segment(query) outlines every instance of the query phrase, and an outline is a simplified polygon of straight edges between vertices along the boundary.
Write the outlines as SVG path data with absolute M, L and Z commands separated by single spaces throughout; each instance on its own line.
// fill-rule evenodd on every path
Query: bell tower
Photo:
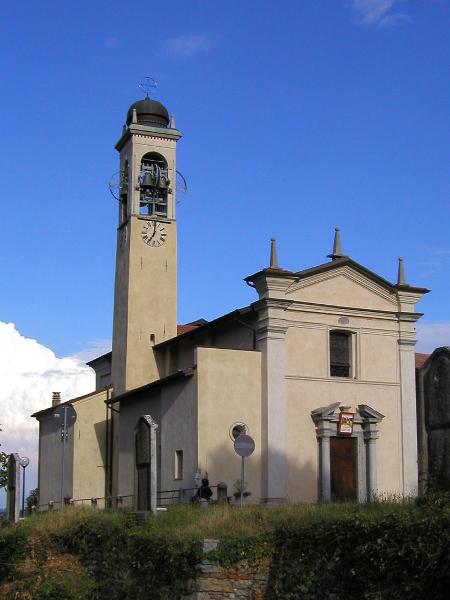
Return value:
M 176 192 L 176 143 L 181 136 L 164 106 L 148 96 L 144 99 L 136 102 L 130 106 L 122 135 L 115 147 L 120 155 L 119 207 L 117 239 L 112 353 L 112 378 L 115 395 L 140 386 L 158 378 L 158 372 L 153 350 L 155 344 L 176 335 L 177 273 Z

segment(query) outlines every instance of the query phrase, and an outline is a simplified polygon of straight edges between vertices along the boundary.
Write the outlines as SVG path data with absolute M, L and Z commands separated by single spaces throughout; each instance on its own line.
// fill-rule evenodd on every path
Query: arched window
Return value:
M 169 184 L 167 163 L 163 156 L 153 152 L 145 154 L 141 161 L 139 177 L 140 203 L 140 214 L 152 216 L 158 216 L 167 217 L 167 199 Z
M 339 377 L 350 377 L 352 373 L 352 365 L 351 361 L 352 357 L 352 334 L 347 332 L 334 330 L 329 333 L 330 372 L 330 376 Z

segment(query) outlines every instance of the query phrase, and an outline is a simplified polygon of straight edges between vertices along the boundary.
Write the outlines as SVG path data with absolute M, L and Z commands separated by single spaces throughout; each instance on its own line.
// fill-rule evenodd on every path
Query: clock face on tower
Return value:
M 145 223 L 142 229 L 141 236 L 144 242 L 150 246 L 154 247 L 161 246 L 165 241 L 167 233 L 164 224 L 158 221 L 150 220 Z

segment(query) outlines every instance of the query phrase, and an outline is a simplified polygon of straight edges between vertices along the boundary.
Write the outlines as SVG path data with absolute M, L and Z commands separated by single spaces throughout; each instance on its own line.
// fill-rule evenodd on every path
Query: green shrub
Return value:
M 76 522 L 71 523 L 66 529 L 55 533 L 52 538 L 60 544 L 61 549 L 77 556 L 85 568 L 86 572 L 96 583 L 96 587 L 99 597 L 114 600 L 126 597 L 126 592 L 128 584 L 127 527 L 125 518 L 119 513 L 87 513 L 83 518 Z
M 0 530 L 0 582 L 10 579 L 14 576 L 17 567 L 17 563 L 25 557 L 27 552 L 27 540 L 28 536 L 26 531 L 22 528 L 18 527 L 11 527 Z
M 152 533 L 144 530 L 131 531 L 128 540 L 128 548 L 130 583 L 129 588 L 130 597 L 137 597 L 145 599 L 158 600 L 179 598 L 186 594 L 188 583 L 196 576 L 196 565 L 200 562 L 201 554 L 200 545 L 191 541 L 174 539 Z
M 63 532 L 57 533 L 55 537 L 59 542 L 62 550 L 76 554 L 84 566 L 88 575 L 95 581 L 97 598 L 115 600 L 134 597 L 153 600 L 182 598 L 188 583 L 195 575 L 195 569 L 199 559 L 199 547 L 190 541 L 181 541 L 169 536 L 164 536 L 150 528 L 135 526 L 132 516 L 103 513 L 91 516 L 80 522 L 74 524 Z
M 255 535 L 243 535 L 225 538 L 221 540 L 217 549 L 208 553 L 208 560 L 215 562 L 226 568 L 236 564 L 242 561 L 249 563 L 255 563 L 262 559 L 272 556 L 274 545 L 274 537 L 272 532 L 268 532 Z
M 447 598 L 450 584 L 450 513 L 445 510 L 416 510 L 412 509 L 385 514 L 380 518 L 369 512 L 351 518 L 347 517 L 288 528 L 283 526 L 276 532 L 274 558 L 270 573 L 269 598 L 279 600 L 339 600 L 383 599 L 414 600 L 424 598 L 442 599 Z
M 94 598 L 94 586 L 92 581 L 84 575 L 69 573 L 60 573 L 58 576 L 54 575 L 48 575 L 42 579 L 37 589 L 33 593 L 32 600 L 89 600 Z

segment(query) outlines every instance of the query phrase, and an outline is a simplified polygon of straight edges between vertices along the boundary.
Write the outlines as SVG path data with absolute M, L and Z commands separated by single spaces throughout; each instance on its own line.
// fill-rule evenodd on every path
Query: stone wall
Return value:
M 203 540 L 204 558 L 198 566 L 198 575 L 192 586 L 192 593 L 184 600 L 264 600 L 267 588 L 269 575 L 269 565 L 262 563 L 256 566 L 247 566 L 241 565 L 236 567 L 224 568 L 208 560 L 208 553 L 219 545 L 217 540 Z

